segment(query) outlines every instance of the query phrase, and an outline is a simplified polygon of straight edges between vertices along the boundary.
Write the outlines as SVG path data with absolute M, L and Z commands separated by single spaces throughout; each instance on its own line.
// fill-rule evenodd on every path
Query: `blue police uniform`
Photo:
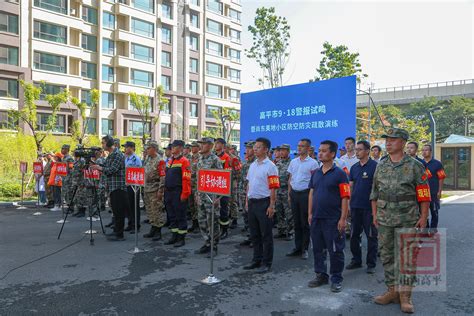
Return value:
M 361 237 L 363 231 L 367 238 L 367 253 L 366 262 L 368 267 L 376 267 L 378 244 L 378 233 L 376 228 L 373 224 L 373 220 L 370 197 L 373 181 L 373 177 L 378 163 L 370 159 L 363 165 L 359 162 L 352 166 L 350 171 L 349 180 L 353 183 L 352 188 L 350 205 L 351 211 L 351 233 L 350 246 L 353 257 L 352 262 L 358 265 L 362 264 L 361 243 Z
M 317 274 L 321 273 L 327 276 L 326 255 L 326 248 L 329 253 L 330 265 L 331 283 L 341 283 L 343 279 L 342 274 L 344 267 L 345 232 L 341 233 L 338 229 L 337 225 L 341 215 L 341 188 L 348 188 L 348 181 L 346 173 L 334 164 L 332 168 L 323 174 L 322 168 L 315 171 L 312 176 L 308 187 L 313 190 L 312 201 L 313 199 L 312 212 L 312 218 L 310 230 L 313 247 L 314 263 L 314 270 Z
M 440 201 L 437 196 L 439 189 L 439 180 L 446 177 L 443 166 L 441 162 L 435 159 L 431 159 L 429 162 L 423 161 L 428 177 L 428 181 L 430 189 L 431 199 L 430 205 L 431 223 L 427 226 L 430 228 L 437 228 L 438 226 L 439 213 L 440 205 Z

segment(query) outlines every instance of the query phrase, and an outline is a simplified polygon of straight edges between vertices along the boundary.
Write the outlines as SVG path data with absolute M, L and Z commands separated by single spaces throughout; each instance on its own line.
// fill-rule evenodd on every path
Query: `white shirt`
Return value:
M 318 162 L 314 159 L 308 156 L 303 160 L 300 159 L 300 157 L 295 158 L 291 161 L 287 172 L 291 174 L 291 179 L 290 183 L 292 190 L 300 191 L 307 190 L 311 179 L 312 173 L 319 167 Z
M 355 154 L 351 157 L 346 153 L 346 154 L 339 158 L 344 162 L 344 165 L 350 170 L 353 165 L 359 162 L 359 158 L 358 160 Z
M 269 186 L 269 176 L 279 176 L 278 170 L 275 164 L 267 158 L 263 159 L 265 160 L 259 162 L 257 158 L 250 166 L 247 175 L 246 179 L 248 180 L 248 198 L 259 199 L 270 197 L 271 193 Z

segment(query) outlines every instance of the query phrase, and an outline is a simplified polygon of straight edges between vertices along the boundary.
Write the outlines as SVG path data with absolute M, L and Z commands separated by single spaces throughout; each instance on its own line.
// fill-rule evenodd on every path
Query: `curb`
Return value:
M 451 196 L 441 199 L 441 203 L 443 204 L 447 203 L 463 198 L 474 194 L 474 192 L 473 192 L 462 195 L 455 195 Z

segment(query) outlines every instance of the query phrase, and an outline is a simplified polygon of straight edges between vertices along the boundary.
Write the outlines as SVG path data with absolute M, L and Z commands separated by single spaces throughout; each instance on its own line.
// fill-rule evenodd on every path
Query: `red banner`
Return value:
M 202 193 L 210 193 L 218 195 L 227 196 L 231 195 L 231 170 L 211 169 L 202 169 L 198 171 L 198 191 Z
M 33 162 L 33 168 L 34 174 L 36 174 L 41 175 L 43 172 L 43 164 L 40 162 Z
M 127 185 L 144 186 L 145 182 L 145 172 L 144 168 L 140 167 L 130 167 L 126 168 L 126 174 L 125 181 Z
M 61 176 L 66 176 L 67 174 L 67 166 L 65 162 L 55 162 L 56 166 L 56 175 Z
M 20 171 L 22 174 L 26 174 L 27 172 L 27 162 L 20 162 Z
M 87 179 L 99 180 L 100 176 L 100 172 L 97 170 L 85 169 L 84 171 L 83 169 L 84 178 Z

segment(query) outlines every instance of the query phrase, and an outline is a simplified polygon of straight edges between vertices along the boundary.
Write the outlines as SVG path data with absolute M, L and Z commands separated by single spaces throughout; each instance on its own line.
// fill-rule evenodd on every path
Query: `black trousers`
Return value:
M 181 189 L 177 190 L 173 190 L 169 191 L 165 189 L 164 200 L 168 214 L 169 218 L 169 227 L 172 232 L 177 234 L 183 235 L 187 233 L 187 225 L 186 212 L 188 201 L 181 201 Z
M 229 225 L 229 197 L 223 196 L 222 196 L 220 200 L 220 209 L 219 224 L 225 226 Z
M 268 217 L 266 214 L 268 208 L 270 204 L 270 198 L 256 199 L 248 199 L 248 217 L 250 232 L 250 237 L 253 243 L 254 252 L 253 257 L 253 262 L 260 262 L 268 266 L 272 265 L 274 247 L 273 244 L 273 236 L 272 232 L 273 224 L 273 219 Z
M 364 231 L 367 238 L 367 251 L 366 262 L 368 267 L 376 267 L 378 244 L 378 233 L 377 229 L 373 224 L 373 220 L 372 211 L 369 209 L 361 209 L 353 208 L 351 211 L 351 229 L 350 248 L 353 256 L 351 260 L 357 264 L 362 264 L 361 237 Z
M 137 192 L 137 198 L 135 202 L 135 194 L 131 186 L 127 186 L 127 193 L 129 204 L 129 212 L 125 215 L 128 219 L 128 225 L 132 227 L 136 226 L 135 225 L 135 206 L 136 204 L 137 215 L 137 219 L 138 227 L 140 227 L 140 196 L 140 192 L 141 191 Z
M 291 200 L 291 207 L 293 214 L 295 237 L 295 249 L 300 251 L 304 251 L 308 250 L 309 243 L 310 239 L 310 230 L 308 220 L 308 204 L 309 190 L 299 191 L 292 190 L 290 194 Z
M 124 225 L 125 221 L 125 216 L 129 211 L 129 203 L 127 193 L 125 190 L 118 189 L 110 192 L 110 201 L 112 210 L 114 217 L 114 231 L 118 236 L 123 236 Z

